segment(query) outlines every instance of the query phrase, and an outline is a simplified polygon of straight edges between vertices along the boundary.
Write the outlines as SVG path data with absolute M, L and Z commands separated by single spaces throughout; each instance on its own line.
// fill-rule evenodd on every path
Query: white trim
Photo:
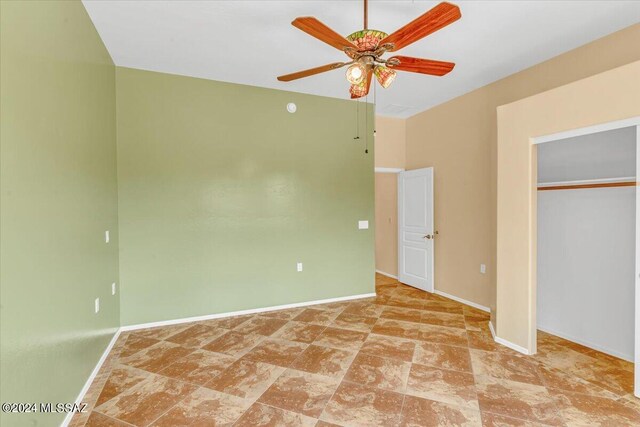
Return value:
M 375 167 L 375 173 L 399 173 L 404 171 L 406 169 L 402 168 L 393 168 L 379 167 Z
M 579 339 L 563 333 L 538 325 L 537 329 L 539 330 L 576 343 L 596 350 L 609 355 L 631 362 L 633 362 L 633 356 L 625 355 L 605 348 L 587 341 Z
M 377 295 L 374 293 L 362 294 L 319 300 L 281 305 L 252 309 L 198 316 L 146 323 L 123 326 L 121 328 L 122 331 L 128 331 L 185 323 L 222 318 L 280 310 L 322 304 L 374 297 Z
M 492 337 L 496 343 L 503 345 L 513 350 L 526 355 L 532 355 L 527 349 L 497 336 L 493 327 L 493 324 L 489 320 L 489 327 Z
M 531 140 L 533 144 L 539 144 L 569 138 L 591 134 L 611 130 L 627 127 L 636 126 L 640 125 L 640 116 L 633 117 L 621 120 L 584 127 L 542 136 L 532 138 Z
M 395 279 L 398 280 L 398 277 L 394 275 L 390 274 L 380 270 L 376 270 L 375 269 L 376 273 Z
M 489 326 L 489 327 L 492 337 L 494 340 L 495 341 L 496 336 L 495 331 L 493 325 L 491 321 L 488 322 Z
M 122 329 L 118 328 L 114 334 L 112 338 L 84 385 L 80 392 L 75 401 L 76 404 L 80 404 L 92 383 L 97 375 L 120 335 Z M 76 412 L 68 412 L 61 424 L 61 427 L 67 427 L 70 423 L 72 419 Z
M 526 355 L 530 355 L 533 353 L 530 353 L 528 349 L 525 348 L 510 342 L 506 340 L 496 336 L 494 339 L 496 343 L 500 344 L 512 349 L 513 350 Z
M 560 186 L 563 185 L 579 185 L 592 184 L 611 183 L 622 182 L 635 181 L 637 177 L 633 176 L 634 177 L 628 177 L 606 178 L 601 179 L 581 180 L 566 181 L 554 182 L 550 182 L 538 183 L 538 187 Z
M 636 243 L 635 266 L 635 334 L 634 351 L 635 353 L 634 360 L 636 367 L 634 377 L 634 395 L 640 398 L 640 186 L 636 186 Z M 636 128 L 636 175 L 640 177 L 640 124 Z
M 436 294 L 453 300 L 466 305 L 473 307 L 482 311 L 489 312 L 490 312 L 490 308 L 461 298 L 444 292 L 436 289 L 434 292 Z
M 493 325 L 490 320 L 488 323 L 491 334 L 495 342 L 499 344 L 503 345 L 513 350 L 526 355 L 532 355 L 527 349 L 497 336 L 493 327 Z

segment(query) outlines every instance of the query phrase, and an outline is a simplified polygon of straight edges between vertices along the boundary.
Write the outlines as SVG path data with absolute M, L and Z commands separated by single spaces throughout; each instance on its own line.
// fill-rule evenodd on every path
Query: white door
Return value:
M 433 224 L 433 168 L 425 168 L 398 173 L 398 222 L 399 226 L 398 235 L 398 281 L 429 292 L 434 292 L 434 240 L 435 232 Z

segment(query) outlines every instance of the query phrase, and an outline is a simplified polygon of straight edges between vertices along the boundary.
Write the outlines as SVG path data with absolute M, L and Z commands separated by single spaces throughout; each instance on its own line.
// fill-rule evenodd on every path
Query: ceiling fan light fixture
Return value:
M 364 66 L 358 62 L 357 62 L 348 67 L 346 73 L 346 77 L 349 82 L 354 85 L 358 85 L 364 80 L 366 71 Z
M 396 77 L 397 73 L 393 70 L 381 65 L 376 65 L 374 69 L 374 73 L 379 83 L 382 87 L 386 89 L 392 84 Z
M 347 66 L 346 79 L 351 83 L 349 91 L 352 99 L 367 96 L 375 73 L 376 79 L 383 88 L 388 88 L 395 79 L 397 71 L 402 71 L 437 76 L 444 76 L 453 70 L 455 63 L 404 56 L 394 56 L 385 60 L 382 56 L 389 52 L 395 52 L 453 23 L 461 17 L 460 8 L 453 4 L 443 1 L 407 24 L 390 34 L 368 28 L 368 0 L 364 0 L 364 28 L 344 37 L 314 17 L 298 17 L 291 24 L 311 36 L 341 51 L 350 58 L 350 62 L 337 62 L 285 75 L 279 76 L 277 80 L 286 82 L 311 76 Z

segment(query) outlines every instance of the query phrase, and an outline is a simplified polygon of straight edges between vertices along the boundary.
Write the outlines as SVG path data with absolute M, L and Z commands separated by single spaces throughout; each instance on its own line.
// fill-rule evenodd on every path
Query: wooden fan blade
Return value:
M 396 65 L 391 65 L 387 62 L 387 67 L 394 70 L 398 70 L 410 72 L 441 76 L 445 75 L 452 71 L 456 63 L 449 62 L 403 56 L 394 56 L 388 59 L 390 60 L 394 59 L 400 62 Z
M 350 90 L 350 95 L 351 99 L 360 98 L 366 96 L 369 92 L 373 78 L 373 68 L 370 67 L 367 73 L 366 78 L 364 85 L 366 89 L 363 93 L 360 85 L 351 85 Z
M 362 96 L 365 96 L 369 93 L 371 85 L 373 78 L 373 69 L 374 68 L 370 67 L 368 73 L 367 72 L 366 89 L 365 94 Z
M 312 36 L 340 50 L 351 49 L 357 50 L 356 46 L 345 38 L 318 20 L 314 17 L 298 17 L 292 23 L 292 25 Z
M 313 68 L 277 77 L 278 80 L 287 82 L 290 81 L 329 71 L 340 68 L 348 63 L 338 62 Z
M 442 2 L 427 12 L 396 31 L 380 41 L 379 46 L 390 43 L 394 46 L 388 51 L 396 51 L 448 25 L 457 20 L 461 17 L 460 9 L 455 5 L 446 2 Z

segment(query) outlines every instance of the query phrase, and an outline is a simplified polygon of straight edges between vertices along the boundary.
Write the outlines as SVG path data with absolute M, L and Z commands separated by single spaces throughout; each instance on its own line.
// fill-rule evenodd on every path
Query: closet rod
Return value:
M 597 183 L 585 184 L 565 185 L 551 186 L 547 186 L 537 187 L 538 191 L 559 190 L 584 189 L 596 188 L 617 187 L 624 187 L 635 186 L 637 185 L 636 181 L 626 181 L 622 182 Z

